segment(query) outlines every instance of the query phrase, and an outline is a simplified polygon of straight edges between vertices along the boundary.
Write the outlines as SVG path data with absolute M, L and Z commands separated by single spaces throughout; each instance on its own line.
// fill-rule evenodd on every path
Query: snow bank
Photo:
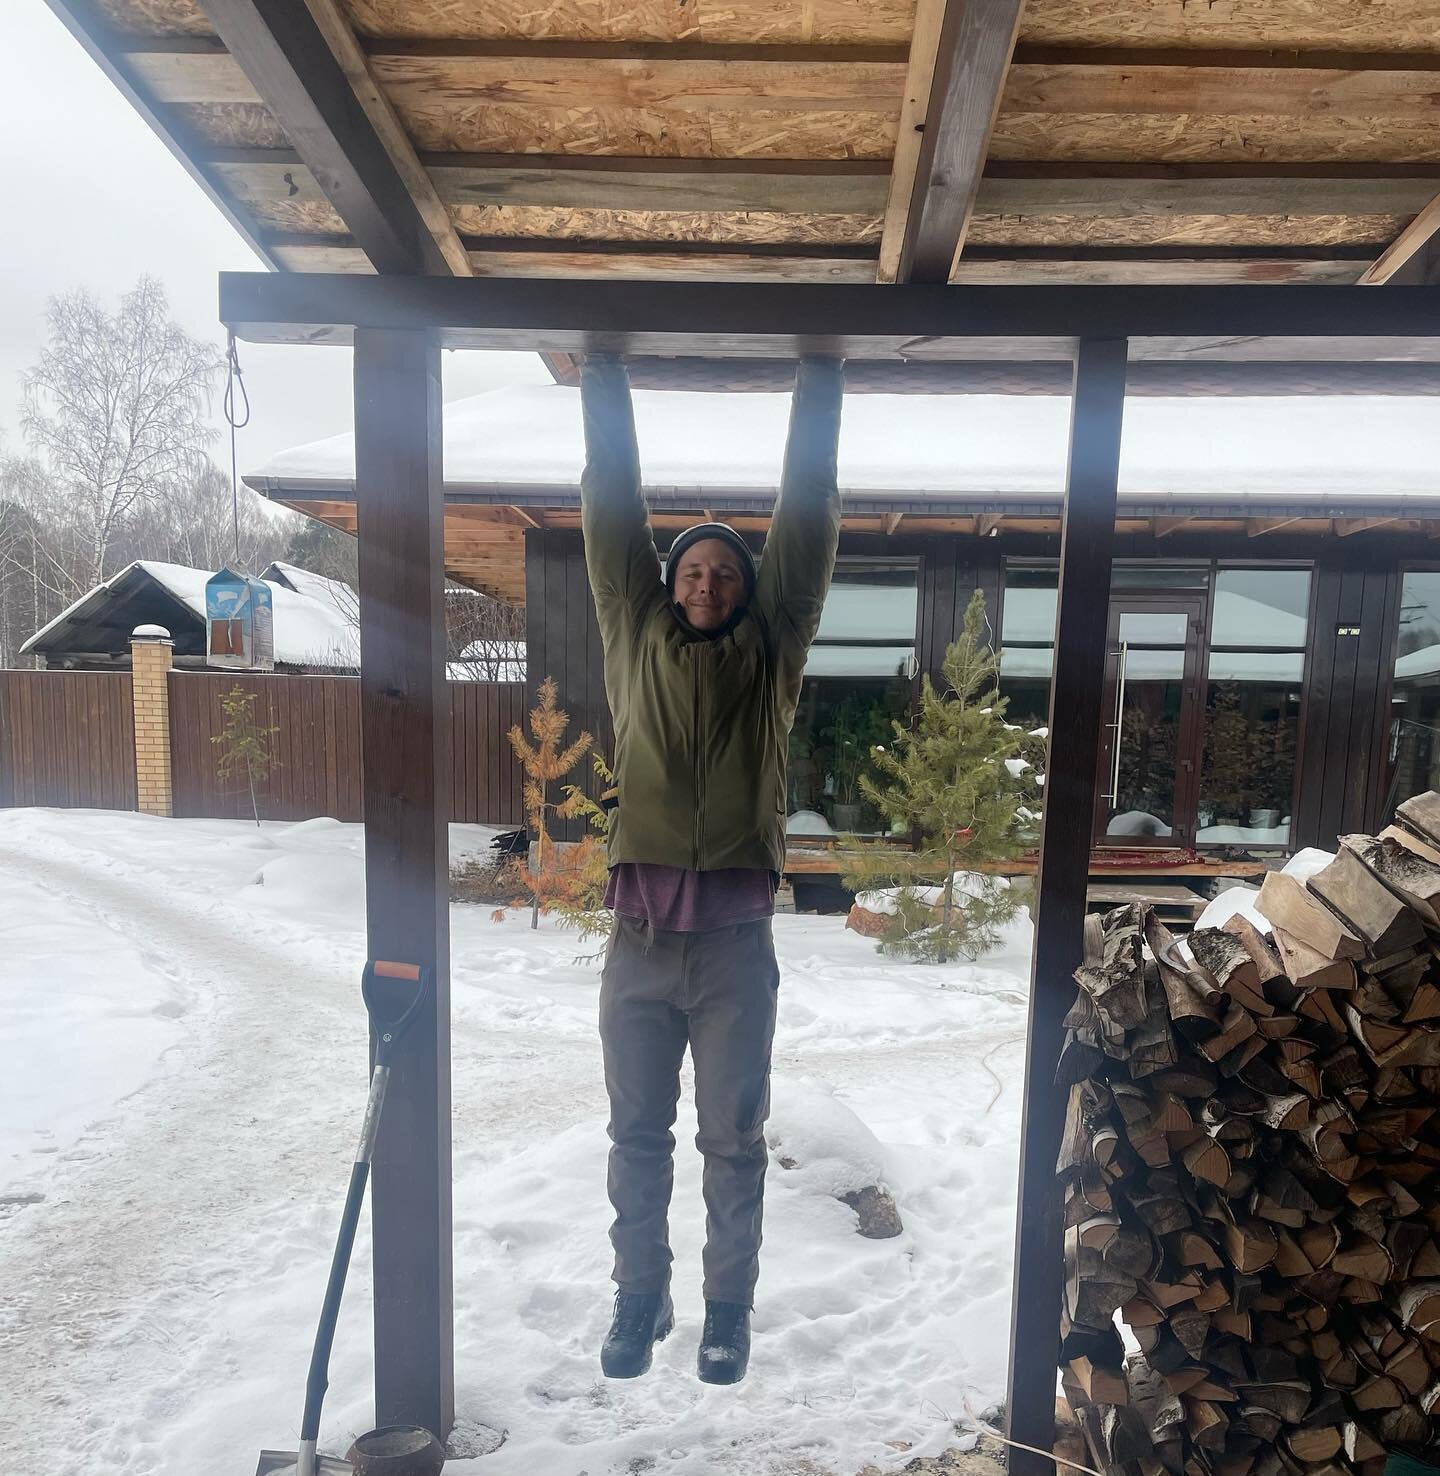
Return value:
M 770 1172 L 751 1376 L 735 1390 L 697 1383 L 704 1217 L 689 1068 L 679 1113 L 671 1227 L 678 1324 L 646 1379 L 619 1385 L 600 1378 L 596 1355 L 610 1312 L 605 1096 L 595 1025 L 599 976 L 595 949 L 549 923 L 462 906 L 452 910 L 452 1022 L 457 1412 L 471 1458 L 452 1462 L 456 1476 L 612 1476 L 786 1476 L 800 1469 L 843 1476 L 954 1441 L 953 1423 L 1004 1393 L 1029 928 L 1018 921 L 982 963 L 932 968 L 884 960 L 836 918 L 781 916 L 774 924 L 781 975 L 771 1140 L 799 1166 Z M 26 810 L 0 813 L 0 905 L 8 970 L 0 979 L 0 1027 L 24 1069 L 24 1096 L 0 1109 L 0 1133 L 21 1125 L 26 1185 L 45 1198 L 16 1208 L 0 1241 L 0 1277 L 9 1288 L 7 1411 L 20 1435 L 6 1451 L 15 1469 L 40 1469 L 59 1448 L 76 1476 L 114 1472 L 116 1448 L 132 1476 L 181 1476 L 232 1469 L 236 1452 L 294 1444 L 309 1350 L 365 1092 L 365 1024 L 357 987 L 364 947 L 361 828 L 320 819 L 296 826 Z M 373 1422 L 368 1218 L 362 1222 L 337 1340 L 320 1445 L 336 1455 Z M 833 1192 L 880 1178 L 902 1208 L 904 1235 L 867 1241 Z M 491 833 L 480 827 L 452 831 L 452 852 L 481 848 Z M 84 1347 L 85 1358 L 55 1363 L 59 1345 Z
M 765 1138 L 778 1162 L 794 1176 L 794 1183 L 807 1191 L 832 1197 L 885 1182 L 884 1151 L 878 1139 L 853 1111 L 835 1097 L 834 1089 L 810 1077 L 794 1078 L 776 1075 L 772 1083 L 771 1115 Z
M 1227 888 L 1210 901 L 1195 925 L 1201 928 L 1219 928 L 1237 914 L 1244 916 L 1261 932 L 1268 935 L 1271 930 L 1271 924 L 1258 910 L 1254 904 L 1259 894 L 1259 888 L 1242 885 Z

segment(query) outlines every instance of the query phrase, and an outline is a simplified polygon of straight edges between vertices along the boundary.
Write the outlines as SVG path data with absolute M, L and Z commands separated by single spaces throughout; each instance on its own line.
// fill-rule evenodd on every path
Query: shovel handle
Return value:
M 433 982 L 432 972 L 424 966 L 383 960 L 373 960 L 366 963 L 362 978 L 362 997 L 376 1036 L 376 1064 L 389 1064 L 392 1053 L 420 1013 L 429 996 Z M 400 1014 L 387 1018 L 378 1011 L 373 982 L 377 978 L 410 980 L 416 985 L 413 997 Z

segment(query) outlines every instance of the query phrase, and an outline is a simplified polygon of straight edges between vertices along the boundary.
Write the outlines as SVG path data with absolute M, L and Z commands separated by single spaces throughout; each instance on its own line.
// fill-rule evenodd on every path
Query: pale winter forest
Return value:
M 172 320 L 164 287 L 147 276 L 110 309 L 83 287 L 51 300 L 46 311 L 47 341 L 36 363 L 20 378 L 21 445 L 0 441 L 0 668 L 34 664 L 18 654 L 24 641 L 87 591 L 137 559 L 172 562 L 210 571 L 228 563 L 253 574 L 281 559 L 356 586 L 356 547 L 350 538 L 270 503 L 240 484 L 237 507 L 232 505 L 228 444 L 222 444 L 217 411 L 225 380 L 225 358 L 219 344 L 191 337 Z M 451 657 L 473 661 L 482 680 L 523 640 L 523 614 L 482 596 L 449 599 Z

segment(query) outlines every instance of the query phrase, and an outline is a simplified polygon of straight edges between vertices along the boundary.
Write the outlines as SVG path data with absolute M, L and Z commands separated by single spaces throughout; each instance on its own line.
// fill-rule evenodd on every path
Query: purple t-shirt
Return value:
M 752 868 L 730 868 L 701 872 L 666 865 L 646 863 L 619 863 L 609 870 L 604 906 L 618 914 L 648 923 L 655 930 L 681 932 L 701 932 L 773 917 L 777 877 L 772 871 Z

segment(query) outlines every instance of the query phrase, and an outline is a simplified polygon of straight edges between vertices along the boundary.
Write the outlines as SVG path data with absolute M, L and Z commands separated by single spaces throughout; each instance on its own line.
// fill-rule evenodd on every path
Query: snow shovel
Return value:
M 367 1104 L 310 1363 L 298 1453 L 262 1450 L 255 1476 L 350 1476 L 359 1466 L 354 1457 L 370 1436 L 361 1436 L 347 1461 L 317 1456 L 317 1440 L 322 1404 L 328 1385 L 328 1366 L 343 1291 L 369 1175 L 371 1158 L 378 1130 L 395 1049 L 424 1006 L 431 989 L 431 973 L 418 965 L 382 961 L 366 963 L 361 993 L 375 1034 L 375 1055 Z M 378 1443 L 383 1451 L 400 1457 L 391 1464 L 382 1453 L 380 1462 L 365 1465 L 366 1472 L 393 1471 L 393 1476 L 421 1476 L 420 1451 L 444 1453 L 432 1434 L 417 1427 L 389 1427 L 370 1434 L 390 1437 Z M 414 997 L 397 1016 L 387 1019 L 379 1014 L 372 990 L 375 977 L 414 981 Z M 421 1457 L 430 1472 L 440 1468 Z M 412 1431 L 415 1439 L 404 1439 L 405 1430 Z

